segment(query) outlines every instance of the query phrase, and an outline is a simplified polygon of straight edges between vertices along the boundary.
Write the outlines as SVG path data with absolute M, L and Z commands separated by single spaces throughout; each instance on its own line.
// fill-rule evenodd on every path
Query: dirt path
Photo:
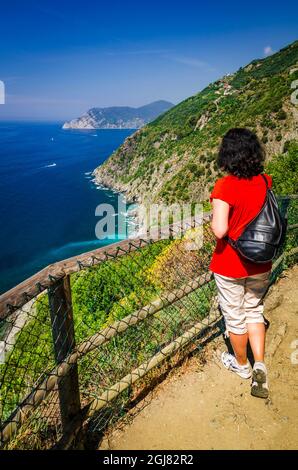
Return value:
M 271 321 L 267 336 L 267 364 L 269 371 L 270 399 L 264 400 L 250 397 L 250 381 L 246 381 L 228 371 L 222 369 L 219 359 L 220 352 L 226 348 L 222 338 L 217 339 L 205 349 L 204 356 L 195 356 L 189 362 L 186 368 L 179 369 L 153 391 L 150 400 L 146 399 L 147 406 L 140 405 L 140 411 L 136 414 L 129 425 L 116 429 L 102 441 L 100 449 L 291 449 L 298 449 L 298 409 L 297 378 L 298 364 L 293 364 L 293 341 L 297 340 L 296 351 L 298 351 L 298 265 L 287 272 L 284 277 L 274 286 L 266 301 L 266 317 Z

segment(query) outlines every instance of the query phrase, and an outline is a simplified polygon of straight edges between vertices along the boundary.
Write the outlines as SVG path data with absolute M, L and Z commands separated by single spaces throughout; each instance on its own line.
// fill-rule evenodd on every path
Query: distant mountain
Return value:
M 160 100 L 138 108 L 120 106 L 118 107 L 96 108 L 92 108 L 80 117 L 64 123 L 63 129 L 127 129 L 138 129 L 156 118 L 161 114 L 165 112 L 174 106 L 171 102 Z
M 236 126 L 245 126 L 256 132 L 265 146 L 268 159 L 283 152 L 290 140 L 298 140 L 298 108 L 291 96 L 296 93 L 293 89 L 298 78 L 298 40 L 269 57 L 255 60 L 240 69 L 217 80 L 195 95 L 188 98 L 127 138 L 121 146 L 99 167 L 94 172 L 95 179 L 98 183 L 126 193 L 128 200 L 149 201 L 170 203 L 184 201 L 190 202 L 203 201 L 207 199 L 215 180 L 219 175 L 216 160 L 219 142 L 227 130 Z

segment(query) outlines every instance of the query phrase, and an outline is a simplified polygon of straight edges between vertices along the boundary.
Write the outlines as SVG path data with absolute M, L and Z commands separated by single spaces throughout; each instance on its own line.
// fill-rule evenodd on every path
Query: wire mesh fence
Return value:
M 0 352 L 1 356 L 0 373 L 1 398 L 0 405 L 2 447 L 9 449 L 44 449 L 59 445 L 68 448 L 84 421 L 92 431 L 100 432 L 124 413 L 128 405 L 153 378 L 155 372 L 164 361 L 193 344 L 218 323 L 220 316 L 217 306 L 215 285 L 208 268 L 215 241 L 207 217 L 203 224 L 203 245 L 197 249 L 189 249 L 189 233 L 193 230 L 190 224 L 183 227 L 172 225 L 172 236 L 168 239 L 153 238 L 129 240 L 116 245 L 58 263 L 32 278 L 1 298 Z M 286 243 L 278 258 L 272 277 L 273 280 L 287 265 L 295 260 L 297 243 L 298 200 L 294 197 L 280 200 L 283 208 L 289 215 L 289 229 Z M 174 231 L 179 229 L 182 236 L 176 239 Z

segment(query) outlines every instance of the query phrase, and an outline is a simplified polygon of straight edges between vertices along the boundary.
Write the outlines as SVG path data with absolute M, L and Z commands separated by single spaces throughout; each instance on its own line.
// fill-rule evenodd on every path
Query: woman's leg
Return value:
M 264 323 L 247 323 L 248 335 L 249 340 L 252 352 L 253 352 L 254 360 L 257 362 L 264 362 L 265 344 L 265 327 Z
M 248 277 L 245 287 L 244 306 L 249 339 L 255 362 L 253 369 L 253 379 L 251 387 L 251 394 L 256 397 L 263 398 L 267 398 L 269 394 L 267 375 L 267 370 L 264 363 L 265 341 L 265 329 L 263 313 L 263 297 L 269 284 L 269 272 L 258 275 L 249 277 Z
M 225 319 L 226 328 L 226 332 L 229 336 L 230 340 L 237 362 L 241 365 L 247 365 L 247 349 L 248 337 L 245 319 L 245 313 L 243 307 L 245 288 L 244 290 L 245 278 L 235 279 L 216 274 L 214 275 L 218 290 L 218 298 L 221 309 Z
M 241 365 L 246 365 L 247 363 L 247 351 L 248 335 L 247 333 L 243 334 L 237 334 L 230 332 L 229 333 L 229 338 L 236 358 L 238 363 Z
M 258 275 L 248 277 L 245 284 L 244 307 L 246 318 L 246 324 L 248 332 L 248 337 L 255 362 L 264 362 L 265 346 L 265 327 L 263 313 L 264 308 L 263 305 L 263 296 L 267 289 L 269 282 L 269 278 L 270 272 L 266 272 Z
M 221 360 L 224 367 L 243 378 L 248 380 L 251 376 L 251 370 L 247 358 L 247 349 L 248 337 L 243 306 L 245 289 L 244 290 L 245 279 L 237 279 L 214 274 L 215 279 L 218 290 L 218 298 L 222 313 L 225 319 L 226 331 L 226 335 L 230 337 L 230 341 L 235 355 L 230 354 L 224 350 L 221 355 Z

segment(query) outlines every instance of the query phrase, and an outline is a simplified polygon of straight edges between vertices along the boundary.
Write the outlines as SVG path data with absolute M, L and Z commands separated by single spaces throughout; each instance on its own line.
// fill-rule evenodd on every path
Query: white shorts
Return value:
M 270 271 L 267 272 L 243 278 L 233 278 L 224 276 L 214 273 L 214 276 L 218 291 L 218 301 L 225 320 L 226 328 L 226 333 L 231 332 L 237 334 L 245 334 L 247 331 L 247 323 L 264 323 L 263 311 L 264 309 L 262 300 L 269 284 Z

